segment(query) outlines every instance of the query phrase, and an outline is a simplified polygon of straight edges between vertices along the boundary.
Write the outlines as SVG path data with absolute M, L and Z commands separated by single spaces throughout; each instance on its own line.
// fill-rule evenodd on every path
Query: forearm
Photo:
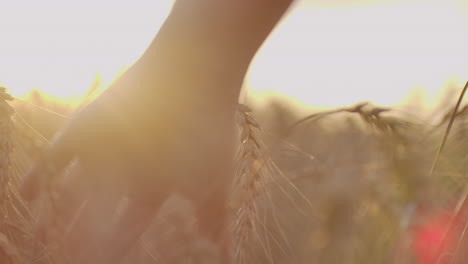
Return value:
M 229 1 L 209 0 L 178 0 L 162 28 L 144 54 L 134 67 L 135 75 L 146 82 L 139 85 L 142 93 L 179 100 L 192 100 L 202 97 L 212 101 L 217 100 L 222 105 L 236 103 L 245 74 L 253 57 L 263 42 L 287 9 L 292 0 L 233 0 Z

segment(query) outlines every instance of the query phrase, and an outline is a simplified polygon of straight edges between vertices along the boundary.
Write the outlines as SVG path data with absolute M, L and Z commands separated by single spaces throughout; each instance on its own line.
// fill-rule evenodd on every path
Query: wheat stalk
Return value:
M 238 115 L 238 123 L 241 128 L 241 133 L 240 138 L 241 142 L 240 149 L 237 156 L 236 181 L 233 194 L 234 198 L 233 207 L 237 210 L 235 213 L 235 219 L 233 229 L 235 237 L 235 257 L 241 263 L 247 262 L 246 251 L 246 246 L 253 232 L 258 232 L 255 228 L 255 215 L 257 210 L 255 201 L 257 197 L 261 192 L 259 189 L 263 186 L 265 180 L 262 177 L 260 170 L 263 160 L 261 149 L 260 141 L 257 133 L 260 127 L 257 121 L 250 115 L 251 111 L 247 106 L 241 105 Z
M 22 234 L 18 234 L 18 230 L 11 228 L 11 223 L 15 223 L 16 218 L 13 214 L 15 211 L 11 209 L 15 202 L 13 199 L 14 195 L 12 191 L 14 187 L 13 178 L 11 170 L 12 166 L 12 160 L 13 144 L 12 140 L 13 124 L 12 117 L 14 113 L 14 109 L 7 102 L 13 100 L 13 97 L 6 92 L 6 88 L 0 86 L 0 170 L 0 200 L 1 204 L 0 235 L 0 263 L 14 263 L 20 260 L 20 256 L 18 251 L 16 245 L 21 239 Z
M 296 128 L 305 123 L 310 122 L 318 121 L 322 118 L 332 115 L 342 113 L 347 113 L 358 114 L 363 121 L 371 127 L 379 130 L 383 132 L 395 132 L 395 128 L 397 120 L 389 118 L 385 118 L 380 114 L 391 111 L 393 109 L 373 106 L 366 102 L 363 103 L 359 103 L 353 106 L 347 107 L 343 107 L 328 111 L 320 112 L 309 115 L 302 118 L 296 121 L 289 126 L 283 136 L 285 139 L 292 135 Z
M 270 263 L 274 263 L 272 248 L 272 243 L 281 250 L 284 254 L 288 254 L 284 244 L 288 244 L 286 237 L 274 213 L 274 203 L 271 196 L 271 188 L 278 188 L 287 199 L 293 203 L 296 208 L 300 210 L 293 199 L 285 188 L 287 186 L 291 187 L 293 191 L 299 193 L 303 199 L 307 199 L 305 197 L 290 180 L 285 177 L 268 155 L 266 146 L 262 138 L 262 132 L 260 124 L 251 116 L 252 110 L 244 105 L 240 105 L 238 115 L 238 124 L 241 130 L 240 137 L 240 148 L 236 160 L 236 181 L 234 185 L 233 195 L 231 199 L 232 206 L 235 211 L 235 217 L 233 225 L 233 229 L 235 237 L 235 255 L 239 263 L 249 263 L 249 258 L 250 244 L 254 239 L 260 245 Z M 273 221 L 279 234 L 280 238 L 273 234 L 272 230 L 266 226 L 265 211 L 268 208 L 272 209 L 272 213 Z
M 441 263 L 443 255 L 443 246 L 450 235 L 460 232 L 459 237 L 460 238 L 456 246 L 456 254 L 458 254 L 459 248 L 464 246 L 460 243 L 462 242 L 465 235 L 466 235 L 464 231 L 468 223 L 466 215 L 468 204 L 468 196 L 464 193 L 460 200 L 462 205 L 456 207 L 454 211 L 454 216 L 448 226 L 443 238 L 439 244 L 438 252 L 437 250 L 436 255 L 439 258 L 438 263 Z M 468 80 L 461 92 L 457 102 L 454 108 L 448 125 L 445 132 L 442 140 L 439 147 L 431 169 L 430 174 L 432 176 L 436 170 L 440 156 L 443 151 L 445 146 L 452 127 L 456 117 L 463 98 L 465 94 L 468 89 Z M 456 257 L 453 262 L 457 261 Z
M 20 127 L 16 127 L 18 115 L 14 109 L 8 102 L 16 99 L 8 94 L 6 88 L 0 86 L 0 187 L 1 214 L 0 223 L 0 263 L 29 263 L 36 262 L 33 250 L 31 252 L 31 248 L 40 250 L 43 254 L 45 250 L 34 238 L 32 228 L 34 220 L 24 201 L 19 195 L 18 186 L 21 182 L 21 178 L 24 172 L 22 166 L 27 166 L 15 160 L 21 156 L 18 156 L 21 147 L 21 143 L 18 134 Z M 51 263 L 50 257 L 46 256 L 40 263 Z M 24 155 L 29 153 L 21 153 Z

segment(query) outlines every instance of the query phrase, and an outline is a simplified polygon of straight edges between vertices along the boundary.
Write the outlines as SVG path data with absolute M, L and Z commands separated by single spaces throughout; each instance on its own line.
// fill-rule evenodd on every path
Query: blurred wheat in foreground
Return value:
M 466 213 L 460 203 L 463 199 L 467 187 L 468 107 L 464 106 L 439 110 L 440 119 L 436 126 L 403 112 L 365 103 L 300 117 L 294 109 L 282 103 L 273 102 L 265 109 L 253 109 L 240 105 L 238 119 L 240 144 L 236 160 L 236 177 L 228 206 L 233 212 L 232 232 L 235 236 L 235 253 L 238 263 L 252 264 L 271 263 L 341 263 L 388 263 L 455 264 L 464 263 L 457 254 L 466 249 Z M 1 184 L 0 263 L 61 263 L 51 248 L 38 242 L 32 229 L 36 212 L 30 212 L 19 196 L 17 190 L 24 172 L 47 139 L 60 125 L 60 121 L 51 121 L 50 113 L 44 113 L 30 106 L 13 101 L 15 111 L 7 102 L 14 99 L 2 88 L 0 92 L 0 160 Z M 166 203 L 152 225 L 139 240 L 123 263 L 209 263 L 210 245 L 196 235 L 194 205 L 190 200 L 174 195 Z M 37 96 L 31 104 L 49 109 L 53 106 Z M 455 235 L 447 231 L 456 221 L 458 231 Z M 445 135 L 444 146 L 441 152 L 440 143 Z M 444 129 L 450 124 L 450 134 Z M 437 153 L 437 167 L 433 161 Z
M 31 223 L 26 207 L 19 196 L 16 188 L 21 180 L 22 172 L 18 166 L 18 162 L 14 158 L 14 125 L 13 120 L 14 110 L 7 102 L 14 99 L 7 93 L 5 88 L 0 87 L 0 178 L 1 189 L 0 192 L 1 211 L 0 230 L 0 263 L 25 263 L 24 257 L 28 254 L 32 244 L 29 227 Z

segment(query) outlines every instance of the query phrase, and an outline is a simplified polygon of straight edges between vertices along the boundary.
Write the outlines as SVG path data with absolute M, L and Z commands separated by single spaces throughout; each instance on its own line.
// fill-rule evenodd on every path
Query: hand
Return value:
M 223 1 L 214 0 L 194 1 L 176 1 L 168 18 L 145 53 L 133 67 L 94 102 L 80 110 L 45 150 L 44 157 L 31 171 L 26 178 L 22 190 L 23 197 L 30 199 L 39 198 L 51 181 L 50 173 L 58 175 L 68 168 L 67 175 L 56 180 L 53 198 L 55 209 L 54 217 L 43 217 L 41 230 L 49 231 L 53 227 L 62 229 L 63 247 L 68 249 L 75 263 L 116 263 L 147 227 L 158 208 L 170 193 L 177 192 L 185 194 L 199 207 L 198 213 L 200 232 L 223 248 L 222 263 L 230 263 L 228 224 L 228 213 L 225 206 L 231 182 L 234 141 L 234 114 L 241 86 L 252 58 L 289 6 L 293 0 L 270 1 L 264 0 Z M 125 210 L 116 218 L 114 212 L 123 196 L 130 200 Z M 81 249 L 82 254 L 71 254 L 77 248 Z
M 56 182 L 54 190 L 55 210 L 52 214 L 42 215 L 38 229 L 44 240 L 58 239 L 49 236 L 52 231 L 61 235 L 62 248 L 79 263 L 87 263 L 87 258 L 97 254 L 92 246 L 82 247 L 92 241 L 100 241 L 102 245 L 108 245 L 108 250 L 103 250 L 100 245 L 100 251 L 124 253 L 146 229 L 160 205 L 170 193 L 179 192 L 191 198 L 199 207 L 200 227 L 207 236 L 216 241 L 225 240 L 225 224 L 227 213 L 224 204 L 230 187 L 234 126 L 233 118 L 234 110 L 218 108 L 216 112 L 205 104 L 186 102 L 182 107 L 173 102 L 165 103 L 152 97 L 152 105 L 134 95 L 128 80 L 138 80 L 135 71 L 131 70 L 96 100 L 79 111 L 44 151 L 44 157 L 27 175 L 22 188 L 22 195 L 30 200 L 40 197 L 52 181 Z M 115 219 L 115 209 L 124 196 L 130 200 L 121 218 Z M 117 256 L 108 255 L 101 263 L 112 262 Z M 76 248 L 82 248 L 82 254 L 76 257 Z

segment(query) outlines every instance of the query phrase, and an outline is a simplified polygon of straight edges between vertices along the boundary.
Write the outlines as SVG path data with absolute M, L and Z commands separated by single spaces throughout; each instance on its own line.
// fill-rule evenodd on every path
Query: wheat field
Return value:
M 468 239 L 464 232 L 468 222 L 466 206 L 463 202 L 467 191 L 468 107 L 463 104 L 455 106 L 455 102 L 438 108 L 433 120 L 423 120 L 405 111 L 362 103 L 329 111 L 313 113 L 306 117 L 299 115 L 297 109 L 281 101 L 273 101 L 264 108 L 240 105 L 238 113 L 239 142 L 235 168 L 236 176 L 228 206 L 232 213 L 231 230 L 234 236 L 234 250 L 237 263 L 253 264 L 272 263 L 370 263 L 422 263 L 466 263 Z M 10 264 L 29 263 L 67 263 L 67 258 L 51 244 L 41 244 L 33 228 L 38 214 L 47 210 L 53 214 L 53 205 L 46 200 L 40 204 L 28 205 L 17 192 L 23 176 L 52 136 L 75 110 L 59 103 L 49 101 L 37 94 L 28 101 L 21 101 L 11 97 L 3 87 L 0 92 L 1 170 L 1 182 L 0 263 Z M 185 197 L 174 195 L 164 205 L 152 224 L 131 250 L 124 263 L 217 263 L 213 245 L 199 237 L 195 229 L 194 204 Z

